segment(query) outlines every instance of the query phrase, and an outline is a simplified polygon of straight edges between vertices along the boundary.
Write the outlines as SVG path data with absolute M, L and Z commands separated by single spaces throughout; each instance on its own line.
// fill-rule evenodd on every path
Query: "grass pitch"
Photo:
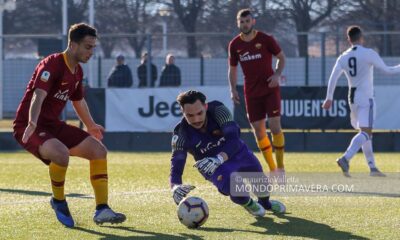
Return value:
M 98 226 L 93 223 L 94 203 L 89 177 L 89 166 L 87 160 L 72 158 L 66 180 L 66 191 L 70 209 L 76 223 L 75 229 L 68 229 L 59 224 L 49 204 L 51 193 L 47 167 L 27 152 L 17 153 L 0 153 L 0 239 L 171 239 L 400 239 L 400 191 L 389 194 L 336 195 L 328 196 L 271 196 L 286 204 L 288 214 L 278 216 L 268 213 L 264 218 L 255 219 L 240 207 L 230 202 L 229 198 L 220 195 L 216 189 L 191 167 L 193 160 L 188 158 L 184 176 L 184 182 L 196 185 L 197 189 L 191 194 L 201 197 L 207 201 L 210 209 L 210 217 L 204 226 L 196 230 L 188 229 L 179 223 L 176 214 L 176 207 L 172 200 L 168 181 L 170 158 L 170 153 L 121 153 L 113 152 L 109 154 L 109 173 L 110 205 L 117 211 L 127 214 L 127 220 L 124 224 Z M 286 153 L 285 160 L 287 172 L 331 173 L 340 171 L 334 160 L 340 154 L 304 153 Z M 400 154 L 376 154 L 377 163 L 383 172 L 400 172 Z M 368 172 L 364 157 L 360 154 L 351 161 L 351 172 Z M 400 177 L 396 179 L 400 186 Z

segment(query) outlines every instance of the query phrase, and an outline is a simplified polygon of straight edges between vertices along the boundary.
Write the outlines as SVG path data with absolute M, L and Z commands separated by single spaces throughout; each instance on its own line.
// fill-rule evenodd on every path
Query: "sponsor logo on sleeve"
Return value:
M 50 72 L 46 71 L 43 71 L 40 78 L 41 81 L 46 82 L 49 80 L 50 76 Z
M 172 138 L 171 144 L 173 148 L 176 148 L 176 145 L 179 137 L 177 136 L 179 135 L 174 135 Z

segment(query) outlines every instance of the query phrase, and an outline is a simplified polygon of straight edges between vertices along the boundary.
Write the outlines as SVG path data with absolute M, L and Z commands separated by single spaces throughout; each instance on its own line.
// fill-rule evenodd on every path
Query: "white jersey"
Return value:
M 373 50 L 369 48 L 366 48 L 360 45 L 354 45 L 339 56 L 333 69 L 329 80 L 326 99 L 332 100 L 337 81 L 342 73 L 344 72 L 348 81 L 349 88 L 357 88 L 357 93 L 367 99 L 373 98 L 373 68 L 375 67 L 387 74 L 391 74 L 400 73 L 400 65 L 389 67 L 385 64 L 379 55 Z

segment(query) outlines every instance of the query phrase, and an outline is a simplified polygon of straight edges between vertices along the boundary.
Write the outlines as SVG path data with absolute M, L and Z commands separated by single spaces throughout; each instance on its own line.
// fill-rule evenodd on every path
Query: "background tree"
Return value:
M 340 0 L 295 0 L 285 1 L 275 0 L 271 0 L 268 4 L 269 8 L 275 10 L 290 19 L 294 24 L 295 28 L 297 32 L 308 32 L 319 24 L 329 16 L 335 8 L 340 4 Z M 304 34 L 298 34 L 297 39 L 299 56 L 303 57 L 307 55 L 308 51 L 308 36 Z

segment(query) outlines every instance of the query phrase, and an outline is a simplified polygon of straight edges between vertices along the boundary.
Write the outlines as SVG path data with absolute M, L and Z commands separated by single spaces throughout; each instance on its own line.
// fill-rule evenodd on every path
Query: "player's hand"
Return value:
M 323 102 L 322 107 L 322 108 L 327 110 L 331 107 L 332 103 L 332 100 L 327 99 Z
M 91 126 L 90 125 L 87 130 L 89 134 L 96 138 L 96 139 L 101 140 L 103 139 L 103 134 L 105 130 L 101 125 L 95 124 Z
M 195 186 L 191 185 L 175 185 L 172 189 L 173 196 L 174 202 L 178 205 L 182 199 L 186 197 L 188 193 L 194 189 L 195 189 Z
M 276 74 L 274 74 L 267 79 L 267 82 L 269 82 L 268 86 L 271 88 L 273 88 L 279 86 L 280 77 L 281 77 L 280 75 L 275 73 Z
M 36 124 L 34 124 L 31 122 L 29 122 L 28 125 L 25 130 L 22 138 L 22 142 L 25 144 L 27 143 L 29 139 L 32 135 L 34 132 L 36 128 Z
M 222 156 L 219 156 L 215 157 L 207 157 L 197 161 L 194 165 L 200 172 L 209 176 L 211 176 L 216 170 L 219 166 L 223 164 L 224 161 Z
M 236 104 L 240 104 L 240 98 L 237 90 L 236 89 L 232 89 L 234 90 L 231 90 L 231 97 L 232 101 Z

